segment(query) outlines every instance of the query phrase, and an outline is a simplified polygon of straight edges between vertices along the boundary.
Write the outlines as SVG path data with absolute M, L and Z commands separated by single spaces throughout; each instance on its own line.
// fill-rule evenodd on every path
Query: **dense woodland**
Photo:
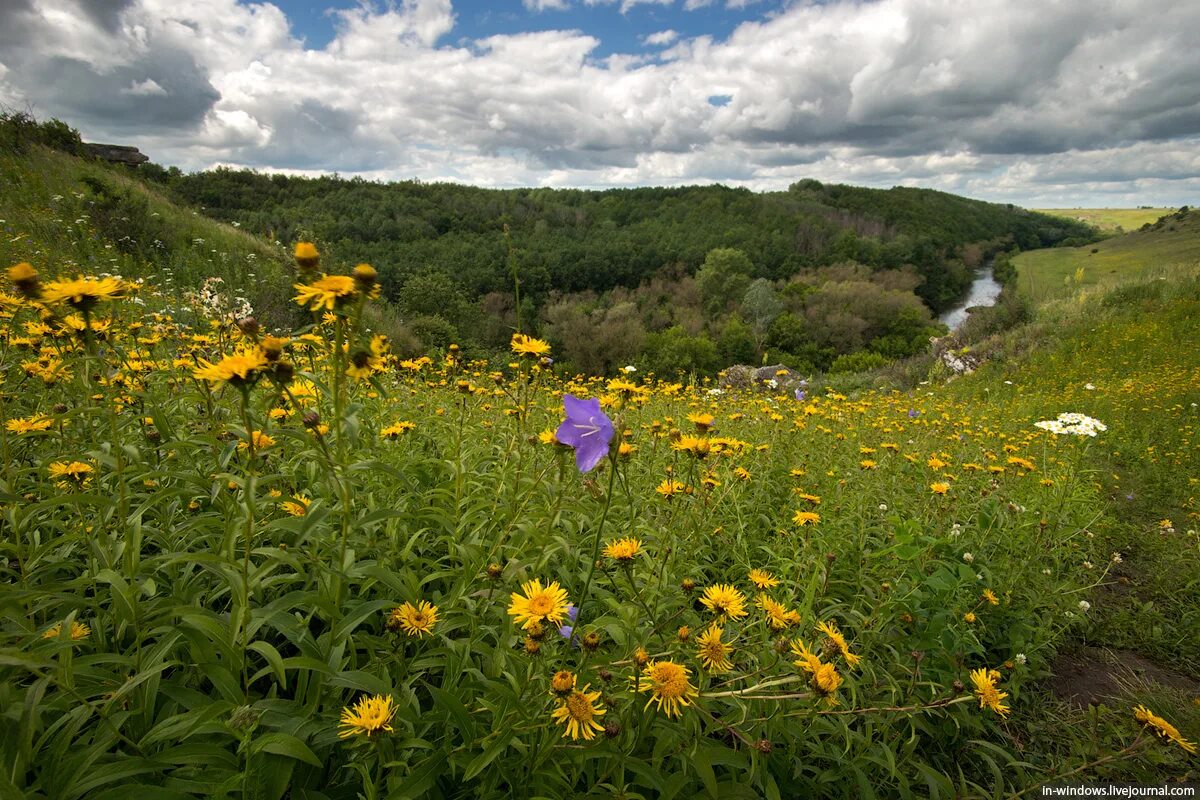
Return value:
M 457 343 L 480 354 L 503 350 L 517 326 L 552 341 L 557 358 L 580 371 L 606 375 L 629 363 L 662 374 L 711 374 L 734 363 L 783 363 L 804 372 L 857 370 L 921 351 L 943 329 L 934 318 L 963 297 L 979 265 L 1012 251 L 1091 241 L 1097 232 L 1086 224 L 930 190 L 898 187 L 886 191 L 802 180 L 781 192 L 758 193 L 719 185 L 594 191 L 571 189 L 493 189 L 415 181 L 383 183 L 329 176 L 310 178 L 223 169 L 188 174 L 147 163 L 135 173 L 177 200 L 283 246 L 302 239 L 317 241 L 331 269 L 367 261 L 376 267 L 395 316 L 387 327 L 400 349 L 417 352 Z M 107 185 L 88 185 L 98 221 L 107 221 L 114 238 L 150 260 L 170 263 L 169 239 L 131 198 Z M 78 151 L 78 134 L 60 122 L 30 122 L 24 134 L 54 148 Z
M 554 342 L 558 353 L 580 370 L 604 375 L 630 362 L 661 373 L 711 373 L 732 363 L 781 362 L 804 371 L 861 368 L 917 352 L 940 330 L 933 317 L 956 302 L 968 288 L 976 268 L 998 252 L 1086 241 L 1094 234 L 1087 226 L 1005 205 L 985 203 L 930 190 L 899 188 L 884 191 L 802 180 L 783 192 L 759 193 L 717 185 L 596 191 L 540 189 L 494 190 L 410 181 L 387 184 L 335 177 L 308 178 L 221 169 L 192 174 L 150 170 L 176 196 L 212 216 L 282 242 L 312 237 L 347 264 L 366 260 L 379 268 L 386 294 L 421 347 L 441 347 L 453 340 L 486 349 L 502 347 L 517 324 L 513 275 L 519 276 L 522 324 Z

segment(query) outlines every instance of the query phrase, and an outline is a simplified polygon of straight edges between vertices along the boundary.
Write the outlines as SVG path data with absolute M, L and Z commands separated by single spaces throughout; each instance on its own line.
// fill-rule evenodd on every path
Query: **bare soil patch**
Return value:
M 1050 689 L 1058 697 L 1083 708 L 1089 705 L 1112 701 L 1130 694 L 1131 690 L 1156 684 L 1181 691 L 1192 696 L 1200 694 L 1200 682 L 1156 663 L 1135 651 L 1084 646 L 1074 651 L 1061 653 L 1052 665 L 1053 676 L 1049 682 Z

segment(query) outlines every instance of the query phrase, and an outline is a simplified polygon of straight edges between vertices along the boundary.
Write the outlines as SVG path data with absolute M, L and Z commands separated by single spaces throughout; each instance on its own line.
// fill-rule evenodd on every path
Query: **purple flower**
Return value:
M 566 418 L 556 431 L 555 435 L 558 441 L 575 449 L 577 466 L 581 472 L 586 473 L 592 470 L 608 453 L 614 430 L 611 422 L 601 409 L 599 399 L 593 398 L 582 400 L 565 393 L 563 401 Z
M 908 414 L 909 418 L 914 418 L 918 416 L 920 412 L 914 409 L 909 409 Z
M 573 625 L 562 625 L 559 629 L 559 634 L 564 638 L 570 640 L 573 634 Z M 570 622 L 574 623 L 578 615 L 578 608 L 573 604 L 569 604 L 567 610 L 567 612 Z
M 804 401 L 806 398 L 806 392 L 802 389 L 796 389 L 794 393 L 795 399 L 798 401 Z

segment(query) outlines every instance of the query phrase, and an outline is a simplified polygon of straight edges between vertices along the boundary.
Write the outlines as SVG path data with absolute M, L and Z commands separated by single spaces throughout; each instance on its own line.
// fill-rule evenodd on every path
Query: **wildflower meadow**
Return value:
M 270 329 L 253 318 L 174 304 L 153 281 L 59 271 L 49 262 L 11 265 L 0 299 L 0 448 L 0 796 L 60 798 L 649 797 L 1006 797 L 1062 775 L 1147 776 L 1195 768 L 1196 710 L 1133 703 L 1069 723 L 1058 745 L 1029 744 L 1051 727 L 1022 727 L 1047 701 L 1039 685 L 1059 647 L 1095 629 L 1097 588 L 1114 584 L 1128 555 L 1109 507 L 1117 491 L 1098 459 L 1126 454 L 1106 471 L 1184 474 L 1182 494 L 1156 496 L 1161 522 L 1135 532 L 1171 552 L 1196 550 L 1194 485 L 1197 364 L 1144 366 L 1069 344 L 1042 388 L 1027 367 L 996 362 L 978 375 L 909 391 L 677 382 L 629 367 L 612 380 L 563 373 L 549 343 L 517 331 L 507 360 L 474 361 L 454 345 L 426 358 L 401 359 L 369 322 L 379 283 L 372 267 L 329 264 L 314 243 L 295 244 L 292 301 L 308 321 L 289 330 Z

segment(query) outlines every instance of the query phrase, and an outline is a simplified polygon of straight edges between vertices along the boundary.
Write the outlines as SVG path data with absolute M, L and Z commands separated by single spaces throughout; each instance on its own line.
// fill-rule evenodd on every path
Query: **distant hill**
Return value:
M 1200 262 L 1200 211 L 1185 208 L 1162 216 L 1133 232 L 1081 247 L 1067 247 L 1024 252 L 1012 260 L 1018 271 L 1020 289 L 1036 302 L 1068 294 L 1081 287 L 1126 280 L 1154 270 L 1184 264 Z
M 182 200 L 197 205 L 213 217 L 283 241 L 309 236 L 331 247 L 345 261 L 368 261 L 379 269 L 387 292 L 393 296 L 410 276 L 429 269 L 449 275 L 472 297 L 512 287 L 504 229 L 507 225 L 529 296 L 536 300 L 550 291 L 604 291 L 617 287 L 633 288 L 664 270 L 694 274 L 712 249 L 726 247 L 744 251 L 755 268 L 754 276 L 779 281 L 802 270 L 853 261 L 878 269 L 911 266 L 924 278 L 916 292 L 934 312 L 948 307 L 962 295 L 971 280 L 970 260 L 982 248 L 1034 248 L 1054 245 L 1068 239 L 1091 240 L 1095 233 L 1085 224 L 930 190 L 903 188 L 879 190 L 801 180 L 783 192 L 759 193 L 719 185 L 591 191 L 571 189 L 485 189 L 454 184 L 407 181 L 384 184 L 332 176 L 309 178 L 220 169 L 198 173 L 158 172 L 159 179 Z

